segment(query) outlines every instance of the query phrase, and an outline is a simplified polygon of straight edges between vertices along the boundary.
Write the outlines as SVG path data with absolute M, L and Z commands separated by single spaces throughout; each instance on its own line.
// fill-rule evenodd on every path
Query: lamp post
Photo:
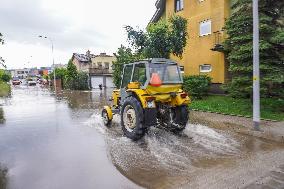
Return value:
M 53 71 L 54 75 L 54 84 L 55 96 L 56 94 L 56 76 L 55 71 L 56 67 L 55 69 L 54 55 L 53 50 L 54 52 L 54 47 L 52 39 L 46 36 L 39 35 L 38 37 L 40 38 L 44 38 L 49 40 L 51 44 L 52 50 L 53 65 L 54 69 Z
M 260 130 L 259 126 L 260 120 L 260 86 L 259 67 L 259 21 L 258 4 L 258 0 L 253 0 L 253 117 L 254 129 L 258 131 Z

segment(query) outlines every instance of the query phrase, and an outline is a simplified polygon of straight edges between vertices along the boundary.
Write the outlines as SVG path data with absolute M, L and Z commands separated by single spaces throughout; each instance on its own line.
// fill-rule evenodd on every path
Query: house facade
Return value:
M 184 69 L 185 75 L 200 75 L 205 74 L 211 77 L 213 83 L 220 84 L 225 83 L 227 78 L 227 64 L 225 60 L 224 51 L 222 44 L 225 34 L 223 29 L 226 19 L 229 15 L 230 9 L 230 0 L 157 0 L 156 3 L 157 10 L 151 20 L 151 23 L 155 23 L 161 19 L 166 19 L 174 14 L 179 15 L 187 19 L 188 23 L 188 38 L 182 60 L 175 56 L 171 56 L 171 59 L 176 60 Z
M 116 61 L 116 57 L 114 56 L 108 55 L 105 53 L 99 53 L 101 54 L 97 55 L 91 57 L 91 65 L 89 75 L 90 73 L 91 79 L 91 86 L 92 84 L 93 88 L 97 88 L 100 84 L 104 87 L 113 88 L 115 87 L 113 83 L 112 74 L 113 73 L 112 66 L 113 62 Z
M 113 74 L 112 65 L 113 61 L 117 61 L 115 56 L 108 55 L 105 53 L 101 53 L 98 55 L 91 54 L 90 51 L 87 51 L 86 54 L 82 54 L 74 53 L 72 57 L 72 61 L 75 66 L 76 66 L 77 70 L 85 72 L 89 75 L 89 80 L 91 88 L 99 88 L 99 84 L 106 88 L 113 88 L 114 86 L 112 78 L 112 72 Z

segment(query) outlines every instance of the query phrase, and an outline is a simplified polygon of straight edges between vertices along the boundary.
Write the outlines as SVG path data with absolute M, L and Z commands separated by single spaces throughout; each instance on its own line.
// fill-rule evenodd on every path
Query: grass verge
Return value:
M 221 113 L 238 115 L 247 116 L 252 116 L 252 104 L 250 100 L 251 99 L 236 99 L 226 96 L 222 96 L 212 95 L 199 100 L 193 100 L 191 106 L 190 104 L 191 109 L 195 109 L 203 111 L 208 111 Z M 284 121 L 284 101 L 283 99 L 271 98 L 262 98 L 261 101 L 261 118 L 266 119 L 276 120 L 280 121 Z
M 4 97 L 9 95 L 11 90 L 10 85 L 4 82 L 1 82 L 0 80 L 0 97 Z

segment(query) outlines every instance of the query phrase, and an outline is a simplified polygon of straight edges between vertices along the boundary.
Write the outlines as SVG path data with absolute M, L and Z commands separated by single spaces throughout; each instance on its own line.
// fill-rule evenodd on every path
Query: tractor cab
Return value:
M 149 85 L 151 86 L 158 87 L 162 85 L 177 84 L 182 84 L 182 76 L 179 67 L 175 62 L 165 59 L 150 59 L 152 60 L 136 62 L 136 63 L 127 64 L 124 66 L 122 82 L 121 83 L 121 89 L 127 87 L 128 84 L 132 82 L 138 82 L 141 88 L 146 89 Z

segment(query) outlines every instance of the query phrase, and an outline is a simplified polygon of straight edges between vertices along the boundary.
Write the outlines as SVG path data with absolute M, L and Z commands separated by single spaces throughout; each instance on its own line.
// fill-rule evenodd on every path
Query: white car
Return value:
M 28 79 L 27 82 L 28 86 L 34 86 L 38 83 L 36 81 L 32 79 Z

